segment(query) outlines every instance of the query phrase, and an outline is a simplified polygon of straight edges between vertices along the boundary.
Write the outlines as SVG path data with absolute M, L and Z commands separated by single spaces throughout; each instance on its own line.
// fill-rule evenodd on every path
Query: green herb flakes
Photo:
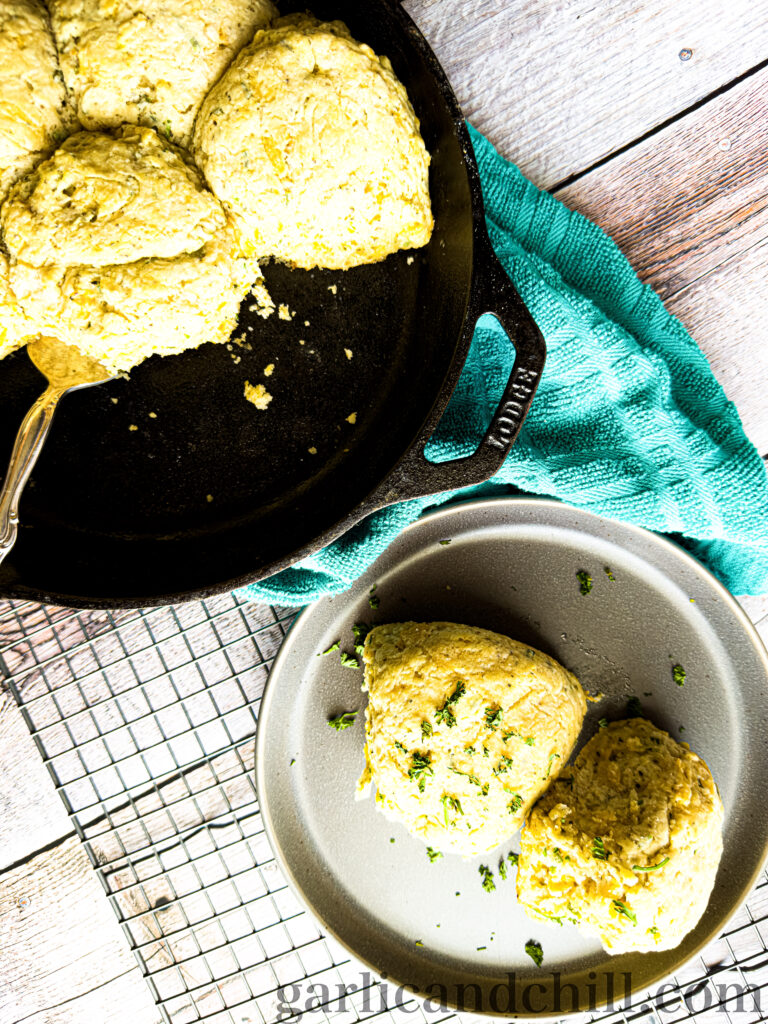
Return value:
M 352 726 L 358 713 L 357 711 L 348 711 L 328 720 L 328 725 L 337 730 L 340 731 Z
M 661 861 L 654 865 L 644 866 L 632 866 L 632 871 L 639 873 L 646 873 L 655 871 L 661 869 L 669 862 L 670 858 L 665 856 Z
M 537 967 L 541 967 L 543 962 L 543 950 L 541 944 L 537 941 L 532 939 L 525 943 L 525 952 L 533 961 Z
M 332 644 L 325 650 L 317 654 L 318 657 L 325 656 L 331 653 L 340 649 L 340 640 L 337 640 Z
M 507 858 L 512 866 L 515 867 L 518 865 L 519 859 L 520 854 L 513 852 L 508 852 Z
M 370 631 L 371 627 L 364 623 L 353 624 L 352 629 L 355 651 L 358 656 L 362 658 L 364 650 L 365 639 Z
M 627 718 L 645 717 L 644 710 L 640 701 L 636 696 L 631 696 L 627 702 L 625 714 Z
M 407 754 L 407 748 L 399 741 L 395 741 L 394 746 L 400 751 Z
M 547 771 L 545 778 L 549 778 L 552 769 L 553 761 L 556 759 L 560 759 L 560 755 L 556 753 L 552 753 L 549 755 Z
M 503 714 L 501 707 L 487 707 L 485 710 L 485 722 L 488 729 L 495 729 L 501 725 Z
M 377 609 L 380 605 L 380 598 L 375 595 L 369 595 L 369 605 L 373 610 Z
M 647 929 L 647 933 L 651 934 L 657 941 L 660 936 L 660 931 L 655 925 Z
M 607 728 L 608 724 L 608 720 L 605 718 L 601 718 L 598 723 L 599 729 L 603 729 Z
M 604 568 L 604 572 L 607 577 L 611 582 L 615 582 L 615 577 L 610 567 L 606 566 Z
M 676 685 L 681 687 L 684 686 L 686 678 L 686 672 L 682 666 L 677 664 L 672 667 L 672 673 L 673 679 Z
M 463 815 L 463 810 L 459 798 L 444 793 L 441 798 L 441 803 L 443 804 L 444 822 L 446 828 L 450 828 L 449 815 L 449 811 L 452 811 L 456 814 Z
M 340 657 L 341 666 L 353 669 L 359 669 L 360 665 L 357 658 L 342 651 Z
M 515 794 L 512 799 L 508 804 L 508 813 L 513 814 L 517 813 L 521 808 L 523 804 L 523 797 L 519 794 Z
M 415 940 L 415 945 L 421 947 L 425 946 L 424 945 L 423 941 L 421 940 Z
M 440 546 L 446 546 L 451 544 L 451 539 L 444 539 L 439 541 Z
M 464 748 L 465 752 L 466 753 L 471 756 L 473 756 L 476 754 L 476 750 L 474 746 L 469 745 Z
M 618 913 L 630 920 L 633 925 L 637 926 L 637 919 L 635 914 L 626 903 L 620 900 L 613 899 L 612 905 Z
M 431 765 L 431 758 L 429 754 L 422 754 L 418 752 L 414 752 L 412 756 L 412 762 L 408 772 L 409 778 L 417 782 L 419 791 L 423 793 L 425 789 L 427 778 L 434 775 L 434 771 Z
M 466 691 L 466 684 L 460 680 L 456 685 L 453 692 L 445 700 L 443 705 L 435 711 L 435 718 L 439 724 L 444 724 L 448 727 L 453 727 L 456 723 L 456 718 L 451 706 L 456 704 L 460 698 Z
M 430 722 L 424 719 L 421 724 L 421 732 L 424 739 L 428 738 L 432 735 L 433 731 L 432 726 Z
M 593 858 L 599 860 L 603 861 L 607 860 L 607 854 L 604 847 L 604 843 L 602 837 L 596 837 L 593 839 L 592 854 Z
M 438 724 L 443 724 L 450 729 L 456 725 L 456 720 L 454 712 L 450 707 L 444 705 L 435 711 L 435 718 Z
M 584 596 L 591 592 L 593 585 L 593 579 L 587 571 L 582 569 L 576 572 L 576 577 L 580 585 L 580 593 Z
M 442 858 L 443 854 L 430 846 L 427 846 L 426 850 L 430 863 L 433 863 Z
M 508 876 L 507 873 L 507 866 L 506 862 L 503 858 L 499 861 L 498 870 L 499 875 L 502 880 L 506 880 Z
M 483 786 L 478 777 L 473 772 L 465 772 L 450 765 L 449 770 L 453 773 L 467 778 L 470 783 L 482 789 Z
M 482 880 L 482 888 L 487 892 L 493 892 L 496 888 L 493 873 L 487 865 L 480 865 L 478 870 Z
M 507 756 L 503 756 L 493 770 L 494 775 L 500 775 L 506 773 L 513 764 L 513 759 Z

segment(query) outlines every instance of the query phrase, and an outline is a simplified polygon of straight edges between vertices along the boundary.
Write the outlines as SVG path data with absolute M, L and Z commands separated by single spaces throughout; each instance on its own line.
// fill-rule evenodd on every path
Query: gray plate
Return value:
M 297 620 L 275 662 L 259 716 L 256 763 L 260 806 L 274 853 L 297 893 L 327 931 L 372 968 L 450 1006 L 492 1014 L 557 1017 L 602 1006 L 658 984 L 718 935 L 746 897 L 759 872 L 768 848 L 768 701 L 768 656 L 745 614 L 724 588 L 700 565 L 675 546 L 647 532 L 546 500 L 501 499 L 467 503 L 431 513 L 406 530 L 347 594 L 311 605 Z M 578 675 L 587 690 L 607 695 L 589 710 L 579 743 L 594 734 L 599 717 L 622 718 L 628 696 L 638 695 L 649 718 L 697 751 L 710 766 L 726 807 L 724 854 L 709 906 L 699 925 L 675 951 L 611 957 L 573 927 L 531 921 L 516 903 L 514 872 L 490 894 L 481 889 L 480 863 L 496 868 L 501 855 L 517 847 L 517 837 L 489 855 L 466 861 L 451 854 L 430 865 L 423 844 L 376 812 L 373 800 L 354 801 L 355 784 L 363 766 L 363 714 L 344 732 L 329 729 L 327 720 L 341 711 L 364 708 L 360 672 L 340 666 L 339 655 L 316 656 L 336 640 L 352 652 L 351 624 L 407 620 L 451 620 L 493 629 L 545 650 Z M 545 964 L 538 970 L 523 949 L 530 937 L 542 944 Z M 591 593 L 582 597 L 575 573 L 585 568 L 595 580 Z M 679 662 L 688 674 L 683 688 L 674 684 L 671 667 Z M 373 612 L 367 599 L 374 583 L 381 605 Z

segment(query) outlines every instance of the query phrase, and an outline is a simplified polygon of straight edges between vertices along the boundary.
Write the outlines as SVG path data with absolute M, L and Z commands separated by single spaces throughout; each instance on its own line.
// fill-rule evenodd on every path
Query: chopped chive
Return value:
M 408 773 L 409 778 L 417 782 L 419 791 L 423 793 L 425 790 L 426 781 L 428 777 L 434 775 L 434 771 L 431 765 L 431 758 L 429 754 L 422 754 L 418 752 L 414 752 L 412 756 L 412 763 Z
M 633 925 L 637 925 L 637 917 L 627 904 L 622 901 L 614 899 L 612 902 L 613 907 L 617 910 L 618 913 L 630 920 Z
M 358 713 L 357 711 L 349 711 L 328 720 L 328 725 L 337 730 L 338 731 L 344 730 L 352 725 Z
M 527 955 L 529 955 L 537 967 L 541 967 L 543 962 L 543 950 L 541 944 L 535 940 L 529 940 L 525 945 L 525 951 Z
M 654 865 L 644 866 L 633 866 L 632 870 L 638 873 L 646 873 L 655 871 L 661 869 L 669 862 L 670 858 L 665 856 L 661 861 Z
M 503 710 L 499 707 L 486 707 L 485 712 L 485 720 L 486 726 L 490 729 L 496 729 L 501 723 L 503 715 Z
M 482 888 L 487 892 L 493 892 L 496 888 L 493 873 L 487 865 L 480 865 L 478 869 L 482 879 Z
M 591 592 L 593 585 L 593 580 L 591 576 L 587 571 L 582 569 L 576 572 L 576 577 L 580 585 L 580 593 L 584 596 Z

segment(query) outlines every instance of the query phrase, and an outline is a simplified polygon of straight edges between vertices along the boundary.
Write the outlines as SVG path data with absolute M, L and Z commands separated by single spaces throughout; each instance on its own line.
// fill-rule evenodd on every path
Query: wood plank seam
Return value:
M 705 106 L 720 96 L 725 94 L 764 69 L 768 68 L 768 57 L 748 70 L 658 124 L 632 141 L 620 147 L 598 160 L 549 187 L 548 191 L 555 196 L 558 191 L 568 187 L 594 171 L 610 163 L 615 159 L 629 152 L 637 146 L 665 130 L 667 128 Z

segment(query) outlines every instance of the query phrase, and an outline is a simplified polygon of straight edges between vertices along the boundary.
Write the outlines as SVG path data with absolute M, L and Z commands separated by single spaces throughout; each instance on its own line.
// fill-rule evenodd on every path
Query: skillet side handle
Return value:
M 546 348 L 544 338 L 497 257 L 483 228 L 476 237 L 477 255 L 475 286 L 469 316 L 474 326 L 482 314 L 490 313 L 496 317 L 516 351 L 515 361 L 503 394 L 483 440 L 471 455 L 440 463 L 429 462 L 423 454 L 423 443 L 413 446 L 370 502 L 370 509 L 409 499 L 470 486 L 487 481 L 500 469 L 515 441 L 533 400 L 545 364 Z

